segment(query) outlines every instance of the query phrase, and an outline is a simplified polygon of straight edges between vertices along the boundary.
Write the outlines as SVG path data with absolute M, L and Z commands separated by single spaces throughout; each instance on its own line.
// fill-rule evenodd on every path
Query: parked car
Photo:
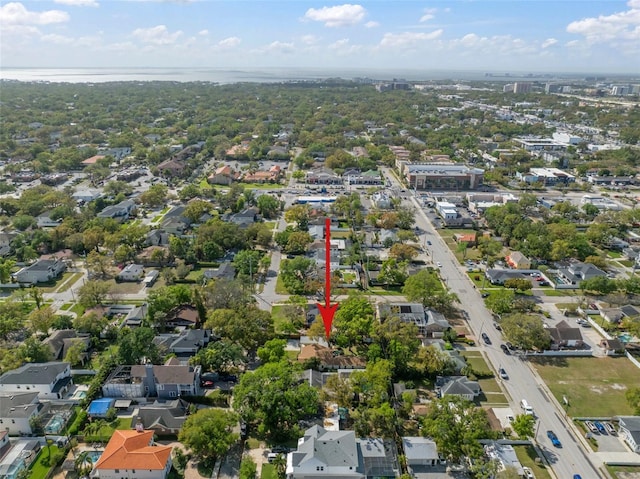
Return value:
M 585 421 L 585 425 L 590 431 L 590 432 L 598 434 L 598 430 L 594 423 L 590 421 Z
M 605 427 L 602 423 L 598 421 L 594 421 L 594 424 L 595 426 L 602 435 L 607 434 L 606 428 Z
M 493 326 L 494 326 L 496 330 L 501 331 L 502 329 L 500 325 L 501 324 L 499 324 L 495 322 L 494 321 Z
M 547 431 L 547 436 L 551 441 L 554 447 L 561 448 L 562 446 L 561 442 L 560 441 L 554 432 L 550 430 Z
M 610 435 L 616 436 L 617 434 L 617 432 L 615 428 L 612 423 L 608 422 L 605 422 L 604 425 L 607 431 Z
M 532 470 L 528 467 L 524 466 L 523 468 L 523 472 L 526 479 L 535 479 L 535 477 Z
M 506 380 L 510 379 L 509 378 L 508 374 L 507 374 L 505 369 L 501 367 L 500 369 L 499 367 L 499 374 L 502 379 Z
M 573 477 L 573 479 L 582 479 L 580 474 L 574 474 Z
M 427 240 L 426 244 L 430 246 L 432 245 L 432 242 L 429 240 Z
M 436 264 L 438 268 L 442 268 L 442 266 L 443 266 L 441 262 L 437 262 Z
M 509 423 L 513 423 L 515 420 L 515 419 L 513 415 L 507 415 L 507 421 L 508 419 Z
M 209 380 L 207 380 L 201 382 L 201 386 L 204 388 L 213 388 L 214 386 L 214 382 Z
M 482 298 L 486 298 L 490 296 L 490 293 L 486 292 L 482 293 L 481 296 Z
M 486 333 L 482 333 L 481 336 L 486 345 L 490 345 L 492 344 L 490 339 L 488 335 Z
M 230 382 L 237 382 L 238 379 L 236 375 L 232 374 L 226 374 L 224 373 L 219 375 L 220 379 L 220 380 Z
M 507 344 L 501 344 L 500 347 L 505 354 L 510 355 L 510 349 L 505 345 Z

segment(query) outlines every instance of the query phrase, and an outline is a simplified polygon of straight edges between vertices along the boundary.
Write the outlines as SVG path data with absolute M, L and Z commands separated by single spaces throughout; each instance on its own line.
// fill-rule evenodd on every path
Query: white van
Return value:
M 534 415 L 534 413 L 533 409 L 528 403 L 526 400 L 527 399 L 522 399 L 520 405 L 526 415 Z

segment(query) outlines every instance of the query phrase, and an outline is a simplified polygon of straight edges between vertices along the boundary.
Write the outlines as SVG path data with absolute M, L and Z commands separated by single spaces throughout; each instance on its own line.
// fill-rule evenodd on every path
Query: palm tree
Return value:
M 80 477 L 89 475 L 93 468 L 93 456 L 89 455 L 89 451 L 82 451 L 76 458 L 74 462 L 74 468 L 77 473 Z
M 282 454 L 278 454 L 276 458 L 273 459 L 272 464 L 276 470 L 279 479 L 283 479 L 285 478 L 286 466 L 286 459 L 284 455 Z

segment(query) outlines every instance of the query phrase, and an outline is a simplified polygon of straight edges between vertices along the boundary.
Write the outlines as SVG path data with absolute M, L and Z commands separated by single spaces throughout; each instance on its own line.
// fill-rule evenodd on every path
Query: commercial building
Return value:
M 483 182 L 484 170 L 463 165 L 451 164 L 412 164 L 403 162 L 400 170 L 405 178 L 409 187 L 418 190 L 472 190 L 482 186 Z

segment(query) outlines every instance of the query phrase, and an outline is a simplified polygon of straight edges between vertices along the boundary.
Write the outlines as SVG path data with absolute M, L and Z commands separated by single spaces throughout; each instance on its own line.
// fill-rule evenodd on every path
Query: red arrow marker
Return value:
M 330 335 L 333 319 L 338 306 L 338 304 L 331 305 L 330 300 L 330 287 L 331 279 L 330 258 L 331 260 L 330 227 L 331 221 L 328 217 L 325 222 L 326 250 L 326 266 L 325 289 L 325 305 L 318 303 L 317 305 L 320 311 L 321 317 L 322 315 L 327 341 Z

